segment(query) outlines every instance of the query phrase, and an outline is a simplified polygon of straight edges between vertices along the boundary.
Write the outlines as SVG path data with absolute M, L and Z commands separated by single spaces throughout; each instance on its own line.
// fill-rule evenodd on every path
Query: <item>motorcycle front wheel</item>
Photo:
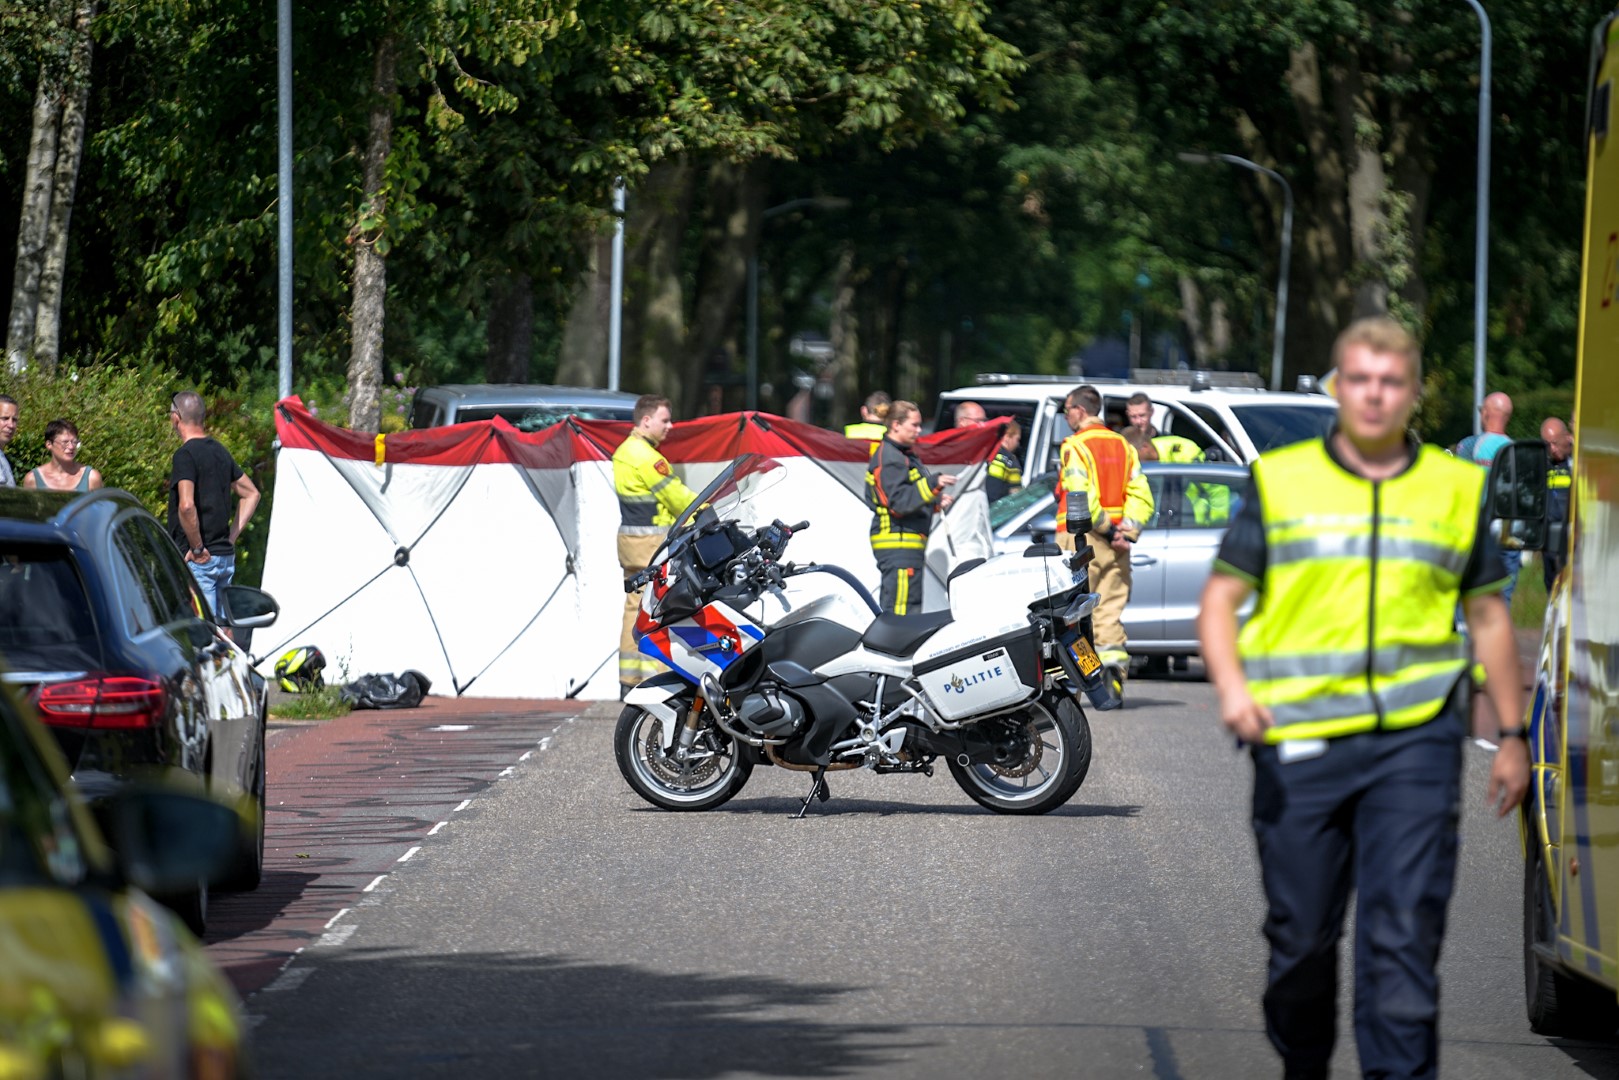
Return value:
M 662 723 L 653 715 L 634 705 L 624 708 L 614 731 L 614 752 L 620 771 L 631 788 L 647 802 L 666 810 L 697 811 L 716 808 L 732 798 L 745 784 L 753 769 L 753 759 L 740 751 L 733 739 L 705 716 L 686 760 L 678 760 L 674 747 L 664 749 Z
M 1009 719 L 1021 724 L 1025 750 L 1021 759 L 1004 763 L 974 763 L 963 766 L 951 761 L 948 767 L 960 787 L 977 803 L 1002 814 L 1041 815 L 1065 804 L 1082 785 L 1091 763 L 1092 750 L 1089 724 L 1080 706 L 1067 695 L 1042 698 Z M 1006 723 L 1005 718 L 984 723 Z

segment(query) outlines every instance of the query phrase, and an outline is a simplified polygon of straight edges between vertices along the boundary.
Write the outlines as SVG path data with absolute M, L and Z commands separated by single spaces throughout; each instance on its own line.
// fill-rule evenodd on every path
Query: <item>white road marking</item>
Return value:
M 519 762 L 524 762 L 530 757 L 533 751 L 525 751 L 518 759 Z M 544 742 L 542 741 L 541 747 L 544 748 Z
M 413 846 L 397 859 L 396 861 L 401 863 L 407 861 L 412 858 L 415 854 L 421 850 L 420 846 Z
M 434 825 L 427 835 L 432 836 L 441 830 L 448 822 L 440 821 Z
M 461 732 L 471 730 L 473 725 L 451 724 L 443 724 L 427 729 L 429 732 Z
M 358 928 L 357 924 L 346 924 L 323 934 L 316 942 L 316 946 L 327 947 L 335 947 L 343 945 L 354 933 Z
M 498 775 L 500 777 L 506 777 L 512 775 L 514 771 L 514 767 L 509 766 L 501 771 Z
M 386 875 L 378 875 L 361 891 L 368 893 L 375 889 L 379 884 L 385 880 Z
M 325 924 L 325 928 L 329 929 L 352 909 L 346 907 L 342 909 Z
M 542 738 L 539 744 L 539 748 L 543 751 L 548 750 L 553 738 L 549 737 Z
M 304 967 L 287 969 L 268 985 L 264 987 L 262 992 L 281 992 L 296 989 L 314 973 L 315 967 Z
M 469 798 L 464 800 L 457 806 L 456 806 L 452 812 L 458 812 L 467 808 L 472 800 Z

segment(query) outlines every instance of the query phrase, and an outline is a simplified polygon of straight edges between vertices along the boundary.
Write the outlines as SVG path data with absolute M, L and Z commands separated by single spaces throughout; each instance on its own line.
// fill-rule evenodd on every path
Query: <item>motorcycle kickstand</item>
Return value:
M 821 764 L 817 769 L 814 775 L 810 792 L 802 802 L 800 810 L 795 816 L 795 820 L 801 819 L 805 816 L 810 805 L 817 797 L 823 802 L 829 801 L 830 793 L 825 780 L 826 766 Z

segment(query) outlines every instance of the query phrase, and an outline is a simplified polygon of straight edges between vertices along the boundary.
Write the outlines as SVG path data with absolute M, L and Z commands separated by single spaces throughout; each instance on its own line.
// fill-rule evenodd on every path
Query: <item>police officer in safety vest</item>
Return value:
M 1566 423 L 1559 418 L 1551 417 L 1543 421 L 1540 430 L 1541 439 L 1547 444 L 1549 465 L 1547 483 L 1547 525 L 1568 522 L 1572 484 L 1572 462 L 1573 436 Z M 1567 535 L 1565 530 L 1562 543 L 1554 550 L 1550 544 L 1541 554 L 1543 580 L 1549 593 L 1556 577 L 1567 558 Z
M 677 516 L 693 501 L 695 494 L 674 475 L 666 458 L 657 450 L 673 426 L 669 399 L 648 393 L 639 397 L 632 408 L 633 431 L 616 450 L 612 459 L 614 485 L 620 507 L 621 521 L 617 539 L 618 556 L 626 581 L 648 565 Z M 657 662 L 639 652 L 632 631 L 641 600 L 641 590 L 626 595 L 619 654 L 619 678 L 622 688 L 632 687 L 662 668 Z
M 1130 663 L 1122 617 L 1132 586 L 1130 552 L 1143 524 L 1153 515 L 1154 500 L 1134 446 L 1103 423 L 1101 393 L 1085 384 L 1070 393 L 1065 402 L 1065 416 L 1074 433 L 1060 447 L 1057 544 L 1065 550 L 1075 550 L 1078 542 L 1088 543 L 1093 556 L 1089 566 L 1090 586 L 1100 597 L 1092 615 L 1096 652 L 1121 691 Z
M 1379 316 L 1353 322 L 1334 344 L 1339 419 L 1329 435 L 1266 453 L 1258 461 L 1204 591 L 1199 624 L 1202 653 L 1226 728 L 1251 749 L 1254 770 L 1253 821 L 1268 907 L 1265 929 L 1271 952 L 1263 1004 L 1268 1033 L 1290 1076 L 1328 1076 L 1337 1016 L 1337 954 L 1349 893 L 1357 890 L 1354 1024 L 1361 1068 L 1367 1076 L 1431 1077 L 1438 1073 L 1438 991 L 1436 969 L 1457 862 L 1460 787 L 1471 665 L 1482 662 L 1486 690 L 1502 723 L 1486 796 L 1501 815 L 1518 805 L 1529 783 L 1519 669 L 1511 619 L 1500 596 L 1507 574 L 1489 530 L 1483 500 L 1485 472 L 1407 434 L 1421 384 L 1420 346 L 1396 321 Z M 1238 635 L 1237 610 L 1256 591 L 1258 608 Z M 1463 606 L 1472 650 L 1454 625 L 1458 602 Z
M 918 458 L 913 448 L 920 435 L 920 410 L 910 401 L 895 401 L 888 415 L 888 432 L 872 454 L 867 477 L 867 501 L 874 513 L 869 537 L 881 578 L 881 612 L 904 615 L 919 613 L 922 607 L 922 575 L 926 545 L 934 513 L 948 508 L 952 498 L 944 490 L 957 482 L 954 475 L 935 476 Z

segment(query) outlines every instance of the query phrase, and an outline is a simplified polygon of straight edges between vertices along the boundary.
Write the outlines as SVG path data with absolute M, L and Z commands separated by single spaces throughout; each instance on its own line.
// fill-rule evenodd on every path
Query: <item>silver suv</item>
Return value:
M 1137 370 L 1131 380 L 1002 374 L 980 375 L 976 385 L 947 392 L 940 397 L 935 430 L 953 428 L 955 406 L 964 401 L 977 401 L 990 417 L 1014 416 L 1023 428 L 1023 475 L 1030 476 L 1057 469 L 1059 445 L 1071 434 L 1061 407 L 1068 393 L 1081 384 L 1093 385 L 1103 396 L 1107 422 L 1118 430 L 1126 426 L 1125 403 L 1137 392 L 1145 393 L 1153 404 L 1153 423 L 1160 434 L 1187 437 L 1203 449 L 1206 459 L 1247 465 L 1263 452 L 1326 433 L 1337 413 L 1336 399 L 1314 392 L 1274 392 L 1263 389 L 1257 376 L 1250 373 Z
M 411 419 L 413 428 L 428 428 L 468 422 L 489 420 L 499 416 L 521 431 L 536 431 L 552 425 L 571 415 L 584 419 L 629 421 L 637 395 L 626 392 L 566 386 L 522 384 L 447 384 L 418 390 L 413 401 Z

